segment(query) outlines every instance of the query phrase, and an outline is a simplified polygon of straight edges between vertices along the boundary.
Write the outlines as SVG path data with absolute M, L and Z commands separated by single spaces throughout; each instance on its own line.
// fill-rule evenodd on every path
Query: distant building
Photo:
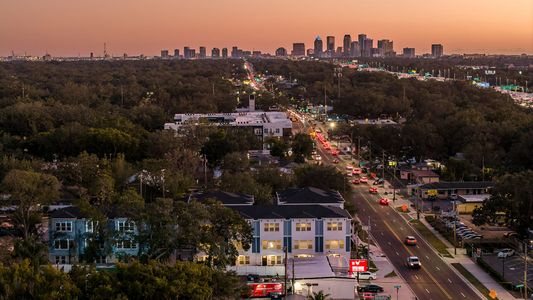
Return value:
M 431 48 L 432 50 L 432 57 L 437 58 L 442 57 L 443 55 L 443 45 L 441 44 L 432 44 Z
M 176 59 L 180 57 L 180 50 L 178 49 L 174 49 L 174 58 L 176 58 Z
M 214 58 L 220 58 L 220 49 L 218 48 L 213 48 L 211 52 L 211 57 Z
M 489 194 L 489 189 L 494 186 L 494 182 L 479 181 L 451 182 L 439 181 L 441 182 L 434 182 L 421 185 L 414 189 L 415 195 L 423 199 L 426 199 L 432 195 L 440 199 L 444 199 L 453 198 L 458 196 L 471 195 L 485 195 Z
M 393 46 L 393 41 L 391 41 L 387 39 L 381 39 L 383 40 L 378 40 L 378 42 L 379 56 L 384 57 L 389 57 L 393 56 L 394 51 Z
M 189 49 L 189 58 L 193 59 L 196 58 L 196 50 L 194 49 Z
M 169 58 L 169 54 L 168 50 L 161 50 L 161 58 L 163 59 L 167 59 Z
M 305 56 L 305 44 L 303 43 L 293 43 L 292 57 L 293 56 Z
M 226 59 L 227 57 L 228 59 L 228 50 L 227 48 L 223 48 L 222 51 L 222 58 Z
M 403 48 L 403 57 L 406 58 L 415 58 L 416 56 L 415 52 L 415 48 Z
M 199 58 L 204 59 L 206 58 L 206 47 L 203 47 L 203 46 L 199 48 Z
M 359 34 L 358 37 L 359 48 L 360 56 L 363 56 L 365 43 L 366 38 L 367 38 L 366 34 Z
M 337 47 L 337 48 L 334 56 L 337 57 L 342 57 L 343 55 L 343 48 L 344 47 L 341 46 Z
M 235 45 L 233 48 L 232 46 L 231 57 L 234 58 L 242 58 L 243 56 L 243 51 L 237 47 Z
M 333 36 L 327 36 L 327 54 L 329 57 L 333 57 L 335 52 L 335 37 Z
M 277 49 L 276 48 L 275 55 L 275 56 L 279 57 L 283 57 L 287 56 L 287 50 L 285 48 L 281 47 Z
M 343 56 L 346 57 L 350 56 L 351 54 L 351 35 L 347 34 L 346 34 L 343 39 Z
M 257 50 L 253 50 L 255 51 L 252 51 L 252 57 L 256 58 L 261 57 L 262 54 L 261 51 Z
M 360 51 L 359 42 L 357 41 L 353 41 L 352 43 L 351 41 L 350 52 L 350 56 L 353 57 L 360 57 L 361 55 Z
M 315 57 L 319 58 L 323 56 L 323 42 L 320 37 L 321 36 L 317 36 L 315 39 L 314 44 L 314 49 L 313 53 Z
M 372 55 L 373 43 L 373 39 L 367 38 L 365 38 L 364 43 L 362 54 L 363 57 L 371 57 Z
M 192 58 L 191 55 L 191 49 L 188 47 L 184 47 L 184 50 L 183 55 L 185 59 L 189 59 Z

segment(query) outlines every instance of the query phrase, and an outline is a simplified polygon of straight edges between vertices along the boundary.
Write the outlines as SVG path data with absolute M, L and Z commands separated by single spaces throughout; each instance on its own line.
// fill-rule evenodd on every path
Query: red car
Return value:
M 390 200 L 386 198 L 382 198 L 379 200 L 379 204 L 384 206 L 388 206 L 390 201 Z
M 378 192 L 378 188 L 376 187 L 370 187 L 369 189 L 369 193 L 373 194 L 377 194 Z
M 354 179 L 353 181 L 352 179 L 352 184 L 360 184 L 360 180 L 358 179 Z
M 407 236 L 405 239 L 405 244 L 408 245 L 416 245 L 417 243 L 417 241 L 415 237 L 413 236 Z
M 362 169 L 360 168 L 354 168 L 353 170 L 353 174 L 362 174 Z
M 360 180 L 361 183 L 368 183 L 368 181 L 367 177 L 361 177 Z

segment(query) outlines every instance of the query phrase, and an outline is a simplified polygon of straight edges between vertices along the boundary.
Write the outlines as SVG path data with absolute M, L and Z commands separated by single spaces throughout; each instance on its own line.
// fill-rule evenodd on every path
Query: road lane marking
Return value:
M 465 299 L 466 297 L 461 291 L 460 293 Z
M 430 294 L 429 290 L 427 288 L 425 289 L 428 294 Z
M 430 259 L 428 255 L 427 254 L 426 257 L 429 261 Z
M 448 279 L 449 283 L 453 283 L 452 282 L 448 277 L 447 281 Z
M 419 280 L 419 277 L 416 275 L 413 276 L 418 280 Z
M 396 250 L 396 255 L 399 256 L 399 254 Z
M 440 268 L 438 267 L 436 267 L 436 270 L 440 271 Z

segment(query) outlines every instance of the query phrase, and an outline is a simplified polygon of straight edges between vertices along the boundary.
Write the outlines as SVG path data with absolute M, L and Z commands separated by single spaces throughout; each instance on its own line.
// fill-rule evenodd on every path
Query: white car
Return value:
M 497 257 L 500 258 L 504 258 L 508 257 L 513 256 L 515 252 L 514 250 L 509 248 L 504 248 L 506 249 L 501 249 L 499 253 L 498 251 Z
M 359 279 L 362 280 L 373 280 L 377 279 L 377 274 L 373 272 L 360 272 L 359 275 Z M 355 275 L 356 277 L 358 276 L 356 275 Z

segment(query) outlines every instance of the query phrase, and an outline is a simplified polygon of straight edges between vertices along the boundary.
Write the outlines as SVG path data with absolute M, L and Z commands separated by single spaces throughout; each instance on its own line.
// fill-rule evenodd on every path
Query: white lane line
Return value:
M 419 280 L 419 277 L 416 275 L 413 276 L 418 280 Z
M 396 252 L 397 256 L 399 256 L 399 254 L 400 253 Z
M 440 268 L 438 267 L 435 268 L 439 271 L 440 271 Z
M 384 236 L 383 232 L 381 232 L 381 235 Z M 389 243 L 390 243 L 390 242 L 389 241 Z
M 467 297 L 461 292 L 460 294 L 465 298 Z
M 428 255 L 427 254 L 426 257 L 429 261 L 430 259 Z
M 427 288 L 425 289 L 428 294 L 430 294 L 429 290 Z
M 392 245 L 391 242 L 388 242 L 388 245 Z
M 453 283 L 452 282 L 448 277 L 447 281 L 448 279 L 449 283 Z

